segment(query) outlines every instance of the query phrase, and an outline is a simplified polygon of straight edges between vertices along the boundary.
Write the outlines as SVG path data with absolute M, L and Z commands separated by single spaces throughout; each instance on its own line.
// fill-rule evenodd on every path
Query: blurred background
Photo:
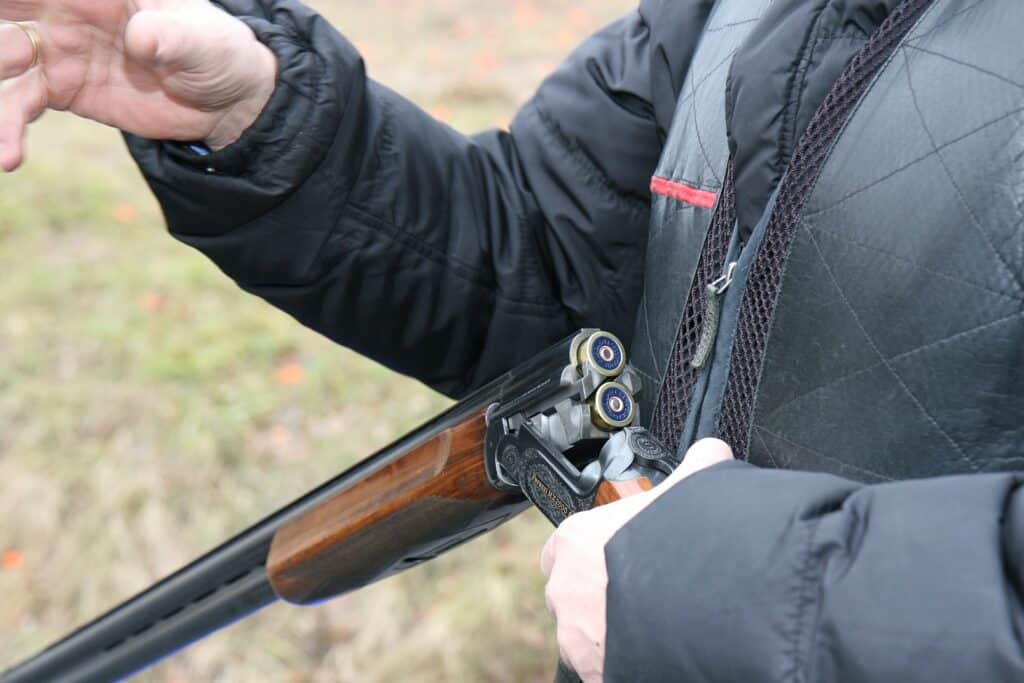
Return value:
M 51 112 L 30 134 L 28 166 L 0 180 L 0 615 L 0 668 L 4 668 L 145 587 L 446 407 L 444 398 L 328 342 L 236 288 L 209 263 L 165 235 L 160 213 L 114 131 Z M 550 528 L 533 512 L 431 564 L 316 608 L 272 607 L 170 659 L 137 679 L 170 683 L 193 681 L 550 681 L 556 654 L 537 557 Z M 311 2 L 362 49 L 372 75 L 465 133 L 504 125 L 547 73 L 588 33 L 636 5 L 628 0 L 481 2 L 477 0 L 316 0 Z

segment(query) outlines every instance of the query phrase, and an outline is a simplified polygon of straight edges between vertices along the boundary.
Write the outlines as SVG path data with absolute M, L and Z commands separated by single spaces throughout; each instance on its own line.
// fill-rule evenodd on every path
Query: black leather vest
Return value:
M 744 442 L 732 446 L 757 465 L 827 471 L 867 481 L 1022 468 L 1024 464 L 1024 91 L 1023 3 L 1018 0 L 934 0 L 901 38 L 850 109 L 806 195 L 785 252 L 771 316 L 762 322 L 767 333 L 745 419 Z M 722 0 L 715 8 L 681 94 L 672 130 L 656 175 L 645 284 L 632 349 L 634 362 L 658 391 L 647 390 L 641 407 L 648 422 L 661 396 L 674 341 L 686 323 L 687 296 L 702 296 L 710 274 L 699 269 L 703 250 L 730 250 L 725 262 L 737 262 L 733 283 L 721 296 L 717 334 L 690 392 L 680 449 L 698 437 L 723 435 L 722 415 L 737 357 L 748 350 L 735 342 L 743 325 L 743 301 L 757 284 L 754 263 L 770 225 L 775 200 L 766 204 L 761 223 L 744 245 L 736 234 L 713 245 L 707 236 L 716 211 L 722 212 L 729 157 L 724 108 L 731 59 L 771 4 L 770 0 Z

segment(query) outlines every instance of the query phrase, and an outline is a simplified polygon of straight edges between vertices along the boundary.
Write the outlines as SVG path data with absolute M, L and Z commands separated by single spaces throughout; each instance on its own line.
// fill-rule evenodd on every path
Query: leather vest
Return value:
M 753 388 L 744 415 L 743 443 L 732 443 L 736 453 L 758 465 L 824 471 L 869 481 L 1024 468 L 1024 75 L 1019 30 L 1024 24 L 1024 4 L 1016 0 L 935 0 L 917 17 L 849 110 L 803 203 L 781 262 Z M 671 132 L 656 174 L 644 288 L 632 350 L 634 363 L 658 391 L 647 390 L 640 406 L 647 422 L 668 393 L 665 382 L 674 342 L 686 324 L 687 299 L 708 295 L 700 259 L 712 249 L 725 250 L 736 272 L 714 315 L 717 330 L 708 349 L 689 395 L 680 448 L 703 436 L 723 436 L 722 417 L 744 338 L 743 300 L 758 286 L 755 261 L 769 231 L 774 198 L 749 240 L 735 234 L 712 245 L 708 229 L 723 206 L 730 164 L 725 109 L 731 59 L 771 4 L 770 0 L 719 0 L 681 92 Z

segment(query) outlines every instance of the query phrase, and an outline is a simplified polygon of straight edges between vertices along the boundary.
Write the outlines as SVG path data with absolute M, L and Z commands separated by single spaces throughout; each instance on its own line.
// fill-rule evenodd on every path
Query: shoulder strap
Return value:
M 732 445 L 738 458 L 745 458 L 748 449 L 750 423 L 785 262 L 788 258 L 799 215 L 847 119 L 881 69 L 933 0 L 905 0 L 888 16 L 844 70 L 816 112 L 796 148 L 781 183 L 766 235 L 754 260 L 742 299 L 725 391 L 718 419 L 717 435 Z M 695 280 L 685 306 L 685 316 L 669 358 L 668 368 L 652 425 L 652 432 L 667 444 L 677 447 L 689 413 L 694 407 L 693 392 L 701 372 L 690 365 L 699 344 L 704 314 L 702 302 L 704 288 L 721 274 L 735 219 L 735 204 L 730 172 L 701 258 L 700 279 Z

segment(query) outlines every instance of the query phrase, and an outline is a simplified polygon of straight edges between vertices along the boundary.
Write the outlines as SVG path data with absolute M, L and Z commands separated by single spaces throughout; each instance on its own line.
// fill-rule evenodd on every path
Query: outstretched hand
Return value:
M 606 594 L 608 579 L 604 550 L 606 544 L 625 524 L 657 498 L 682 480 L 713 465 L 733 459 L 732 449 L 725 443 L 716 439 L 705 439 L 694 444 L 687 453 L 682 463 L 671 476 L 654 489 L 592 510 L 574 515 L 565 520 L 544 546 L 541 556 L 541 568 L 548 580 L 545 596 L 548 607 L 557 622 L 557 637 L 561 659 L 575 671 L 585 683 L 601 683 L 603 675 L 606 629 Z
M 273 92 L 277 70 L 276 59 L 245 24 L 203 0 L 0 0 L 0 21 L 29 22 L 40 38 L 38 61 L 33 63 L 33 44 L 27 33 L 16 25 L 0 23 L 0 166 L 7 172 L 15 169 L 24 161 L 26 128 L 48 109 L 65 110 L 140 136 L 163 140 L 204 141 L 216 150 L 233 142 L 254 122 Z

